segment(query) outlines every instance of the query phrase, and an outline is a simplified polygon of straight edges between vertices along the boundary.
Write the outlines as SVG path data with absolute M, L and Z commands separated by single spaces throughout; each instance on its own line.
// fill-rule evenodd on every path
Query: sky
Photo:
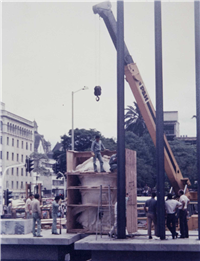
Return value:
M 36 120 L 39 132 L 54 146 L 60 140 L 60 136 L 68 133 L 72 126 L 72 91 L 76 91 L 88 86 L 89 90 L 81 90 L 74 94 L 74 128 L 97 129 L 107 138 L 117 138 L 117 54 L 103 20 L 93 13 L 92 6 L 98 3 L 93 1 L 89 2 L 19 2 L 11 2 L 7 1 L 2 3 L 2 100 L 6 106 L 6 110 L 32 121 Z M 180 135 L 196 136 L 196 119 L 191 119 L 196 113 L 195 61 L 194 10 L 194 2 L 179 2 L 167 1 L 162 3 L 163 84 L 164 111 L 179 111 Z M 154 2 L 124 1 L 124 28 L 125 42 L 134 61 L 137 65 L 155 108 L 155 63 L 154 18 Z M 128 85 L 125 81 L 125 108 L 129 105 L 133 105 L 134 97 Z M 94 89 L 97 84 L 101 86 L 102 92 L 99 103 L 95 100 Z M 112 10 L 116 18 L 116 2 L 112 2 Z

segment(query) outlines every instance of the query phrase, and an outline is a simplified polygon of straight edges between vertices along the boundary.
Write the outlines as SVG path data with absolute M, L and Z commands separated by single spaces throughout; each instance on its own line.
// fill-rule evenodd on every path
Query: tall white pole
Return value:
M 72 134 L 71 139 L 72 147 L 72 151 L 74 151 L 74 92 L 72 92 Z
M 23 166 L 25 166 L 25 163 L 19 163 L 21 164 L 16 164 L 9 166 L 7 166 L 4 170 L 1 178 L 1 182 L 0 183 L 1 183 L 0 192 L 1 203 L 0 210 L 0 215 L 4 214 L 3 213 L 3 194 L 4 182 L 6 174 L 6 171 L 11 168 Z M 5 188 L 6 190 L 6 187 Z

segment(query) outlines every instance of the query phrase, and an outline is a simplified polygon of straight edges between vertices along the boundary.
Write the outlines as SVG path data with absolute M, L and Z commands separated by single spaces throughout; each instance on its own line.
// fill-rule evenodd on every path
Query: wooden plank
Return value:
M 95 190 L 93 189 L 98 190 L 100 190 L 100 187 L 93 187 L 79 186 L 72 186 L 68 187 L 68 190 L 77 189 L 83 189 L 84 191 L 84 189 L 88 190 L 92 189 Z M 108 187 L 102 187 L 102 189 L 107 191 L 108 189 Z M 116 189 L 114 190 L 118 189 L 115 187 L 111 187 L 111 190 Z
M 125 168 L 126 172 L 126 191 L 128 194 L 129 200 L 128 198 L 127 207 L 127 229 L 129 233 L 132 233 L 137 232 L 137 181 L 136 176 L 137 178 L 136 161 L 136 152 L 128 149 L 126 149 L 126 164 Z

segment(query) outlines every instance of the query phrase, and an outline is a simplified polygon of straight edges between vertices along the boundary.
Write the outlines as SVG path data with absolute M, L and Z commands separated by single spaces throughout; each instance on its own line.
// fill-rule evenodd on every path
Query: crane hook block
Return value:
M 100 98 L 99 96 L 101 95 L 101 87 L 99 86 L 95 86 L 94 91 L 94 95 L 97 96 L 96 99 L 97 102 L 98 100 L 99 102 Z

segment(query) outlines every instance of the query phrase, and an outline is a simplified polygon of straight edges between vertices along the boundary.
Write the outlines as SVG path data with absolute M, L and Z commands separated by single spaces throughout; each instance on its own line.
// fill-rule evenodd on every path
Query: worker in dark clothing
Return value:
M 157 236 L 157 218 L 156 220 L 157 201 L 155 199 L 156 193 L 154 192 L 153 191 L 152 195 L 151 199 L 150 199 L 145 202 L 145 206 L 144 207 L 145 213 L 147 213 L 148 226 L 148 231 L 149 239 L 152 239 L 151 232 L 151 228 L 152 222 L 153 220 L 155 232 L 155 236 Z M 148 211 L 147 209 L 148 206 Z

